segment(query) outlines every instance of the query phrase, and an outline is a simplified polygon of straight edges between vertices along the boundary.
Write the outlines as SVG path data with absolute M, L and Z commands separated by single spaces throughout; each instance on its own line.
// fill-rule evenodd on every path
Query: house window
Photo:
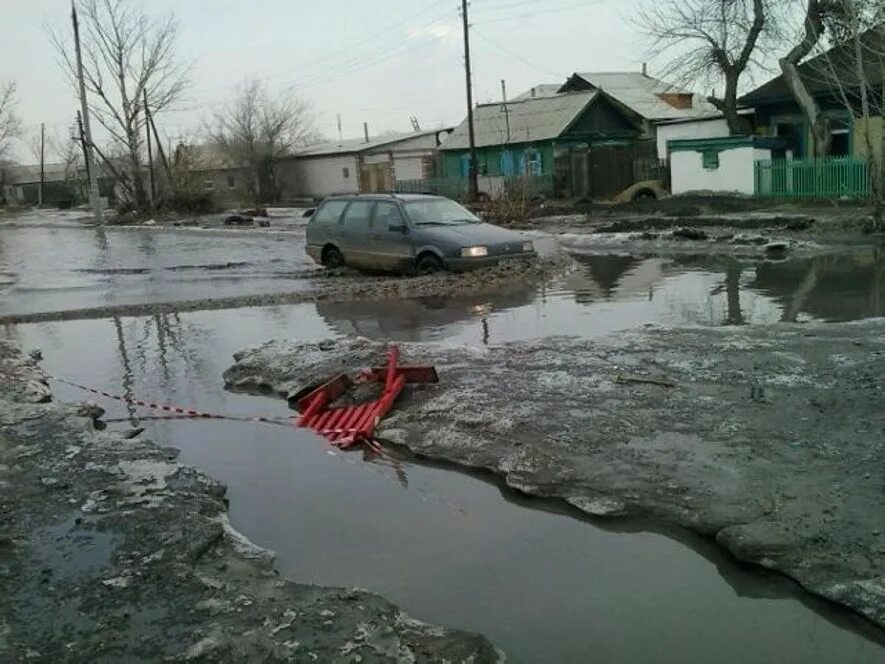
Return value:
M 531 150 L 526 153 L 526 173 L 530 175 L 538 176 L 542 174 L 542 156 L 540 152 L 536 150 Z
M 704 169 L 710 170 L 714 170 L 718 169 L 720 165 L 719 152 L 715 150 L 707 150 L 702 153 L 702 164 Z
M 505 150 L 500 153 L 500 169 L 501 175 L 508 177 L 514 175 L 514 161 L 513 154 L 510 150 Z
M 830 124 L 831 130 L 830 129 L 831 136 L 829 152 L 831 156 L 845 157 L 851 155 L 851 123 L 843 119 L 833 119 Z
M 774 125 L 774 135 L 778 137 L 784 138 L 790 141 L 790 148 L 793 152 L 795 158 L 803 158 L 805 154 L 805 142 L 804 140 L 805 126 L 803 122 L 790 122 L 779 122 Z
M 350 170 L 347 166 L 342 169 L 342 175 L 344 179 L 349 179 L 350 177 Z
M 204 191 L 211 192 L 215 190 L 215 182 L 213 178 L 208 178 L 204 180 Z
M 227 178 L 227 185 L 229 189 L 235 189 L 236 187 L 236 179 L 234 175 L 228 175 Z

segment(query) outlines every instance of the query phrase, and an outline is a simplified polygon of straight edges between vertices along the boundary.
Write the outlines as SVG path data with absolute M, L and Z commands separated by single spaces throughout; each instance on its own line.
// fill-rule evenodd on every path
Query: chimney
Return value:
M 647 76 L 647 62 L 643 62 L 642 65 L 642 74 L 643 76 Z
M 536 89 L 534 86 L 531 90 L 531 96 L 532 98 L 536 98 Z
M 368 123 L 364 121 L 364 129 L 365 141 L 366 143 L 370 142 L 369 130 Z

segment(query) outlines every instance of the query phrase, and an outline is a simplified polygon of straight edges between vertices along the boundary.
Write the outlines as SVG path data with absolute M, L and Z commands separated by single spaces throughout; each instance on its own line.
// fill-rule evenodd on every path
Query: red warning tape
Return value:
M 211 413 L 172 405 L 155 403 L 136 399 L 99 390 L 56 376 L 48 375 L 50 379 L 86 392 L 131 405 L 174 414 L 169 419 L 179 417 L 189 419 L 205 419 L 263 423 L 281 426 L 298 425 L 298 415 L 287 417 L 243 416 L 230 416 Z M 370 449 L 380 454 L 387 454 L 377 440 L 366 441 Z
M 154 403 L 114 394 L 95 389 L 60 377 L 49 375 L 51 379 L 83 391 L 131 405 L 179 415 L 192 419 L 206 419 L 229 420 L 278 424 L 285 422 L 294 422 L 298 416 L 287 417 L 266 417 L 262 416 L 248 417 L 235 417 L 215 414 L 188 408 L 165 404 Z

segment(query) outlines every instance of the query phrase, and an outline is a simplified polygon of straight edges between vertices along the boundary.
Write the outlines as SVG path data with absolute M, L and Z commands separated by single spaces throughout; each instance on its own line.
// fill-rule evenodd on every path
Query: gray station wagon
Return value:
M 452 200 L 440 196 L 367 194 L 335 197 L 325 200 L 312 216 L 307 229 L 307 252 L 316 261 L 328 267 L 350 266 L 362 269 L 427 274 L 445 270 L 459 271 L 496 264 L 508 260 L 532 258 L 536 256 L 533 244 L 518 233 L 483 222 L 468 210 Z

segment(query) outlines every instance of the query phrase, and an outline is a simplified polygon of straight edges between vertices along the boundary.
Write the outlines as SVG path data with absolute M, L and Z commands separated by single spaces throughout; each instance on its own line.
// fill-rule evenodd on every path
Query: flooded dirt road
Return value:
M 234 422 L 154 421 L 113 402 L 101 401 L 112 427 L 146 426 L 148 436 L 182 448 L 182 461 L 196 465 L 228 484 L 232 523 L 256 542 L 277 551 L 280 571 L 295 579 L 327 585 L 355 585 L 379 592 L 423 620 L 481 631 L 516 661 L 582 662 L 591 653 L 606 661 L 647 661 L 661 654 L 679 652 L 682 661 L 785 661 L 828 662 L 847 655 L 849 661 L 873 662 L 882 656 L 881 646 L 863 635 L 862 623 L 802 594 L 789 582 L 740 567 L 706 541 L 645 531 L 651 524 L 626 524 L 613 531 L 568 515 L 544 511 L 544 504 L 517 498 L 474 476 L 416 464 L 404 457 L 398 467 L 387 461 L 365 464 L 360 454 L 333 454 L 322 441 L 290 428 Z M 84 321 L 19 327 L 5 333 L 28 345 L 44 348 L 46 370 L 107 390 L 160 398 L 220 413 L 286 415 L 285 406 L 275 401 L 223 392 L 220 376 L 233 350 L 275 333 L 325 339 L 329 330 L 268 309 L 243 316 L 238 312 L 184 315 L 177 320 Z M 85 395 L 58 383 L 54 385 L 60 399 L 79 400 Z
M 736 565 L 710 543 L 635 523 L 612 530 L 501 492 L 494 484 L 461 472 L 417 464 L 408 459 L 368 463 L 358 454 L 333 454 L 321 441 L 290 428 L 234 422 L 151 420 L 152 413 L 102 400 L 112 427 L 146 426 L 150 437 L 182 449 L 182 458 L 228 484 L 232 523 L 257 543 L 279 552 L 279 570 L 301 582 L 361 586 L 385 595 L 422 620 L 483 632 L 514 661 L 662 661 L 677 652 L 684 662 L 728 661 L 877 662 L 885 655 L 881 644 L 860 620 L 800 593 L 791 582 Z M 380 340 L 416 340 L 483 345 L 561 334 L 594 337 L 651 323 L 706 325 L 775 323 L 781 320 L 845 321 L 880 316 L 885 306 L 885 260 L 880 250 L 864 249 L 842 255 L 779 262 L 633 256 L 583 257 L 575 271 L 541 287 L 499 296 L 433 298 L 398 302 L 327 303 L 2 327 L 2 336 L 44 350 L 46 371 L 104 390 L 235 415 L 287 415 L 285 405 L 273 400 L 226 393 L 220 376 L 236 350 L 274 338 L 319 339 L 352 333 Z M 127 231 L 126 242 L 95 250 L 91 265 L 124 264 L 148 268 L 152 275 L 173 264 L 201 264 L 203 248 L 192 249 L 200 260 L 178 254 L 180 243 L 150 256 L 139 231 Z M 28 265 L 41 265 L 42 243 L 33 238 L 0 235 L 5 266 L 39 291 L 50 270 L 31 280 Z M 63 277 L 49 300 L 1 290 L 2 307 L 50 307 L 74 301 L 76 289 Z M 249 262 L 300 270 L 298 260 L 261 237 L 248 253 Z M 84 303 L 124 283 L 141 289 L 139 275 L 115 275 L 103 282 L 89 275 Z M 244 240 L 206 239 L 209 262 L 239 260 Z M 62 384 L 53 385 L 60 400 L 81 400 L 85 395 Z M 257 287 L 251 276 L 242 273 L 229 287 L 242 291 Z M 67 247 L 93 242 L 90 231 L 78 231 Z M 64 273 L 71 277 L 80 266 L 74 249 Z M 195 274 L 211 283 L 211 270 L 197 267 Z M 122 261 L 113 247 L 126 246 Z

